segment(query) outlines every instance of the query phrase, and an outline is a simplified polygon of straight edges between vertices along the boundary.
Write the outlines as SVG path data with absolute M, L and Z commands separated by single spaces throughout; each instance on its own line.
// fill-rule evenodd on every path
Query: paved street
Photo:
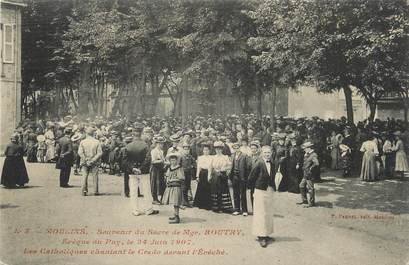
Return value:
M 104 194 L 99 197 L 92 196 L 82 197 L 80 188 L 81 176 L 70 176 L 73 188 L 65 189 L 58 188 L 58 173 L 53 164 L 27 164 L 30 180 L 27 188 L 14 190 L 0 189 L 1 236 L 0 245 L 0 260 L 7 265 L 31 264 L 75 265 L 86 264 L 230 264 L 313 264 L 340 265 L 344 264 L 399 265 L 409 264 L 409 178 L 402 181 L 389 180 L 375 183 L 362 183 L 357 179 L 341 179 L 338 172 L 324 172 L 324 183 L 317 185 L 317 208 L 306 209 L 295 204 L 299 198 L 296 194 L 283 193 L 276 196 L 275 241 L 265 249 L 260 247 L 251 234 L 251 216 L 247 217 L 218 214 L 197 209 L 187 209 L 181 212 L 182 224 L 169 226 L 167 218 L 172 214 L 169 206 L 159 206 L 160 216 L 145 216 L 135 217 L 130 214 L 129 200 L 122 195 L 122 177 L 103 174 L 100 179 L 100 191 Z

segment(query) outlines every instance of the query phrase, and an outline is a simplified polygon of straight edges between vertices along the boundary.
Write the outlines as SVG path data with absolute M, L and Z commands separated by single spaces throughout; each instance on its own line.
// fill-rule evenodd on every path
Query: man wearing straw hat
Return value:
M 315 206 L 315 197 L 314 180 L 316 172 L 319 168 L 319 162 L 318 157 L 313 148 L 312 150 L 313 144 L 310 142 L 305 142 L 302 146 L 305 152 L 303 166 L 303 178 L 299 186 L 302 200 L 302 202 L 296 204 L 309 204 L 305 207 L 311 207 Z M 307 198 L 307 191 L 309 195 L 309 201 Z

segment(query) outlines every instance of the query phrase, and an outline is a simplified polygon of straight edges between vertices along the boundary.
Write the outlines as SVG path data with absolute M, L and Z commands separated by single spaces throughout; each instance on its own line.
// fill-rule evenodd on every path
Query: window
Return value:
M 4 24 L 3 31 L 3 38 L 4 42 L 3 49 L 3 62 L 6 63 L 13 63 L 14 61 L 14 34 L 13 25 L 9 24 Z

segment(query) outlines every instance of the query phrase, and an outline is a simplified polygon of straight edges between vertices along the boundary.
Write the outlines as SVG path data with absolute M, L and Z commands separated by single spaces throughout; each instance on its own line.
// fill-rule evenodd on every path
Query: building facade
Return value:
M 0 0 L 0 41 L 1 45 L 0 60 L 0 147 L 3 151 L 5 146 L 9 141 L 9 138 L 20 121 L 21 113 L 21 9 L 26 5 L 21 1 L 11 0 L 13 1 Z
M 326 94 L 318 93 L 315 87 L 302 86 L 295 90 L 289 90 L 288 107 L 289 116 L 298 118 L 301 117 L 310 117 L 317 116 L 326 119 L 337 119 L 347 115 L 345 100 L 345 97 L 342 91 L 335 92 L 330 94 Z M 368 117 L 369 111 L 364 100 L 353 91 L 353 96 L 352 100 L 354 112 L 354 118 L 355 122 L 364 120 Z

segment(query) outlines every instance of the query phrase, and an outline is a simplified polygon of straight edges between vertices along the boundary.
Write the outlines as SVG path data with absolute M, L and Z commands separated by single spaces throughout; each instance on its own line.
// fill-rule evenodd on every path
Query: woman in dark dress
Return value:
M 212 162 L 212 157 L 210 154 L 210 146 L 204 144 L 203 149 L 203 155 L 199 156 L 197 162 L 197 169 L 196 178 L 198 182 L 197 188 L 194 200 L 193 206 L 202 209 L 211 210 L 212 203 L 211 196 L 211 191 L 210 184 L 208 180 L 208 176 L 211 162 Z
M 208 176 L 210 185 L 212 202 L 212 211 L 220 213 L 222 212 L 231 214 L 233 207 L 229 191 L 227 171 L 231 170 L 231 164 L 230 160 L 228 156 L 222 154 L 224 147 L 224 143 L 217 140 L 214 144 L 216 154 L 212 157 Z
M 27 137 L 27 162 L 37 162 L 37 138 L 36 140 L 37 135 L 30 130 Z
M 3 167 L 2 171 L 1 180 L 1 184 L 7 188 L 15 188 L 17 184 L 20 188 L 30 181 L 29 180 L 23 157 L 24 152 L 23 147 L 17 144 L 18 140 L 18 134 L 13 134 L 11 138 L 11 143 L 8 144 L 5 151 L 5 156 L 6 156 Z
M 288 191 L 292 193 L 296 193 L 299 194 L 300 192 L 299 185 L 302 179 L 302 169 L 304 153 L 301 147 L 301 142 L 296 140 L 297 139 L 293 138 L 291 140 L 291 146 L 289 149 L 289 154 L 287 166 L 288 166 Z

